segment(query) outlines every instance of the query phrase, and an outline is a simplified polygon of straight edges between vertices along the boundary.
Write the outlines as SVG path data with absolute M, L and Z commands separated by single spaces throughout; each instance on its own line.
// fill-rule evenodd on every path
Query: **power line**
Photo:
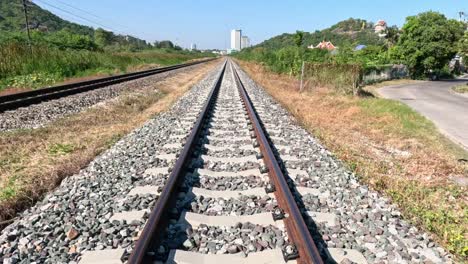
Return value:
M 126 34 L 125 32 L 121 31 L 105 25 L 101 23 L 94 21 L 69 11 L 44 1 L 45 0 L 35 0 L 53 8 L 57 9 L 68 14 L 94 24 L 101 26 L 101 27 L 110 29 L 116 32 L 120 32 Z
M 99 19 L 103 19 L 102 18 L 90 12 L 74 6 L 65 2 L 59 0 L 55 0 L 55 1 L 60 3 L 64 5 L 74 9 L 82 12 L 92 16 Z
M 115 22 L 115 21 L 104 18 L 97 15 L 91 12 L 78 7 L 72 5 L 63 1 L 57 0 L 53 0 L 61 4 L 76 10 L 94 17 L 98 19 L 99 19 L 104 22 L 107 20 L 107 22 L 111 22 L 111 23 L 128 29 L 126 26 Z
M 136 30 L 132 29 L 125 25 L 120 24 L 113 20 L 106 18 L 100 16 L 95 14 L 94 13 L 84 9 L 60 0 L 53 0 L 56 2 L 68 7 L 76 10 L 82 13 L 86 14 L 95 18 L 99 19 L 98 22 L 94 21 L 91 23 L 101 23 L 101 24 L 100 25 L 104 26 L 102 23 L 110 24 L 111 25 L 115 25 L 125 29 L 126 31 L 119 30 L 113 29 L 115 31 L 131 36 L 127 31 L 134 31 Z M 148 33 L 146 33 L 141 31 L 142 30 L 138 30 L 136 31 L 144 35 Z M 107 26 L 105 27 L 112 29 L 111 27 Z M 51 5 L 50 2 L 49 5 Z

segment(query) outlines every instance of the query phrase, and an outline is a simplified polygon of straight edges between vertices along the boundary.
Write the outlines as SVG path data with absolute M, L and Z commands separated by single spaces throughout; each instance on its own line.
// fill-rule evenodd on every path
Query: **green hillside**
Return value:
M 138 69 L 180 63 L 190 60 L 214 55 L 195 51 L 187 51 L 167 40 L 158 41 L 150 43 L 138 38 L 126 35 L 120 35 L 100 28 L 96 29 L 67 21 L 61 18 L 29 1 L 27 3 L 30 20 L 29 24 L 31 29 L 31 46 L 26 31 L 26 25 L 23 11 L 22 0 L 0 0 L 0 90 L 7 88 L 32 88 L 55 84 L 65 79 L 90 75 L 106 75 L 136 70 Z
M 139 50 L 149 48 L 148 43 L 144 40 L 131 36 L 117 34 L 99 28 L 95 30 L 91 27 L 82 25 L 67 21 L 61 18 L 49 11 L 44 9 L 30 1 L 27 1 L 27 5 L 29 17 L 29 25 L 32 31 L 32 42 L 58 46 L 61 48 L 66 48 L 95 50 L 97 48 L 90 42 L 94 41 L 103 48 L 112 48 L 116 50 L 126 49 L 124 50 Z M 26 39 L 26 26 L 22 2 L 22 0 L 0 0 L 0 42 L 7 41 L 13 39 L 23 41 Z M 72 44 L 68 42 L 77 42 Z
M 41 8 L 32 2 L 27 2 L 30 21 L 30 28 L 47 32 L 54 32 L 63 29 L 67 29 L 77 34 L 93 36 L 94 31 L 92 28 L 74 23 L 64 20 L 50 12 Z M 24 31 L 26 25 L 23 11 L 22 0 L 0 0 L 0 31 L 15 32 Z
M 382 44 L 382 41 L 377 34 L 374 33 L 373 23 L 360 19 L 355 19 L 351 18 L 340 22 L 328 28 L 310 33 L 311 32 L 304 32 L 303 42 L 303 46 L 316 45 L 322 40 L 330 41 L 337 46 L 341 46 L 345 44 L 358 44 L 373 45 Z M 276 36 L 261 43 L 256 46 L 271 49 L 279 49 L 288 46 L 295 46 L 294 37 L 295 33 L 285 33 L 281 35 Z

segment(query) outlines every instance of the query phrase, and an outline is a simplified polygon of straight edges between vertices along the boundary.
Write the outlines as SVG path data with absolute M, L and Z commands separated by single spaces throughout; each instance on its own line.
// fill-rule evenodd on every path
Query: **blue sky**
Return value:
M 395 24 L 399 26 L 404 25 L 405 17 L 429 10 L 438 11 L 450 18 L 457 18 L 460 10 L 468 14 L 468 0 L 388 0 L 384 1 L 352 0 L 311 0 L 307 1 L 253 0 L 248 1 L 244 0 L 226 1 L 204 0 L 197 1 L 185 0 L 37 0 L 32 0 L 37 4 L 70 21 L 97 27 L 98 25 L 73 16 L 63 11 L 55 9 L 50 4 L 106 26 L 121 33 L 133 35 L 149 41 L 168 39 L 175 41 L 183 47 L 188 47 L 192 43 L 196 43 L 200 49 L 216 48 L 223 49 L 229 46 L 229 31 L 234 28 L 242 28 L 243 34 L 250 37 L 253 44 L 285 32 L 293 32 L 297 30 L 312 31 L 325 28 L 350 17 L 361 18 L 375 22 L 380 19 L 386 20 L 389 25 Z M 91 14 L 72 8 L 73 7 L 87 11 Z

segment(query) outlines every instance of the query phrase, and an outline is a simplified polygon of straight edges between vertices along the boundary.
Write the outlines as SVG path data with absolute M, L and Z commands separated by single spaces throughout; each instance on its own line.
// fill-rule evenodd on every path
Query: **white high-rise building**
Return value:
M 240 51 L 241 49 L 241 40 L 242 34 L 240 29 L 235 29 L 231 31 L 231 50 Z
M 192 43 L 190 47 L 190 50 L 194 51 L 192 50 L 197 50 L 197 47 L 195 43 Z
M 250 47 L 250 40 L 248 36 L 241 36 L 241 49 L 247 48 Z

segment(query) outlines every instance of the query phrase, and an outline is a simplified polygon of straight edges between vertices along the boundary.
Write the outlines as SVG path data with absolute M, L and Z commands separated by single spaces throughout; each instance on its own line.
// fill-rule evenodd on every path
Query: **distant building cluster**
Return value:
M 213 50 L 212 53 L 215 54 L 222 55 L 226 55 L 227 53 L 227 51 L 225 50 Z
M 239 51 L 243 49 L 251 46 L 249 37 L 247 36 L 243 36 L 242 34 L 242 30 L 238 29 L 233 29 L 231 32 L 231 45 L 229 51 L 228 50 L 229 53 L 233 51 Z

